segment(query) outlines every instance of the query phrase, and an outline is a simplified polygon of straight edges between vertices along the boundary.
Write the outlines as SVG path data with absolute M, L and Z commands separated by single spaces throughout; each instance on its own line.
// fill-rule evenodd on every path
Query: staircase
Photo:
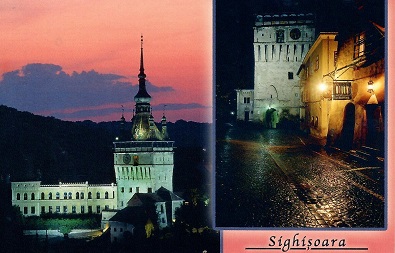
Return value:
M 378 166 L 383 168 L 384 166 L 384 152 L 381 150 L 374 148 L 366 146 L 362 146 L 360 149 L 356 150 L 351 150 L 348 152 L 349 156 L 350 159 L 368 166 Z

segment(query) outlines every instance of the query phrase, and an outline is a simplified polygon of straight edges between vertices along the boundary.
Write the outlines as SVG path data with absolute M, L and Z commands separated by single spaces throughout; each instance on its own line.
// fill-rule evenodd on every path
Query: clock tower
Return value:
M 276 128 L 276 124 L 283 119 L 292 119 L 299 118 L 301 108 L 302 108 L 299 79 L 297 75 L 298 70 L 304 58 L 315 39 L 314 15 L 310 13 L 306 14 L 298 13 L 285 13 L 281 14 L 273 14 L 257 15 L 255 18 L 253 47 L 254 47 L 254 90 L 238 90 L 238 108 L 237 118 L 240 120 L 251 120 L 256 122 L 260 122 L 270 128 Z
M 132 120 L 131 139 L 127 141 L 120 141 L 114 142 L 114 167 L 118 191 L 118 198 L 117 205 L 119 209 L 124 208 L 135 193 L 153 193 L 162 187 L 173 192 L 173 186 L 174 150 L 174 141 L 167 140 L 167 134 L 166 129 L 159 130 L 155 124 L 150 103 L 151 97 L 146 90 L 143 54 L 143 37 L 141 37 L 140 66 L 140 71 L 138 75 L 139 81 L 139 89 L 137 93 L 134 97 L 135 105 L 135 113 Z M 166 128 L 166 119 L 163 115 L 162 122 L 162 128 Z

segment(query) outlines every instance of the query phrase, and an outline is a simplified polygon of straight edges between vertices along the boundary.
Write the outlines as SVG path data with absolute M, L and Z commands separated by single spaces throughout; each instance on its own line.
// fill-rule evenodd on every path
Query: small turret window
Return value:
M 133 165 L 136 166 L 139 164 L 139 158 L 136 154 L 134 157 L 133 155 Z
M 284 30 L 277 30 L 276 33 L 276 42 L 279 43 L 283 43 L 284 41 Z

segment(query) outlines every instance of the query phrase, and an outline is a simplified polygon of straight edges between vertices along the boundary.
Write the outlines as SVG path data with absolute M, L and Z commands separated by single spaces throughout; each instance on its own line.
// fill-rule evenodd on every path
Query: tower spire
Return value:
M 163 138 L 160 132 L 156 126 L 154 120 L 152 113 L 152 108 L 150 103 L 151 97 L 148 93 L 146 89 L 146 76 L 144 72 L 143 49 L 143 37 L 141 34 L 141 38 L 140 43 L 141 43 L 140 52 L 140 68 L 138 76 L 139 88 L 138 93 L 135 95 L 134 100 L 136 102 L 135 107 L 135 113 L 132 120 L 133 121 L 132 130 L 132 140 L 162 140 Z
M 141 99 L 146 100 L 150 100 L 151 96 L 148 93 L 146 89 L 146 85 L 145 83 L 146 79 L 146 75 L 144 72 L 143 52 L 143 35 L 141 35 L 141 46 L 140 51 L 141 49 L 140 62 L 140 67 L 138 76 L 139 80 L 139 90 L 135 97 L 135 101 L 138 102 L 140 101 L 137 101 Z M 143 101 L 146 102 L 148 101 Z
M 165 115 L 165 111 L 166 105 L 164 105 L 163 112 L 162 120 L 161 121 L 162 127 L 161 132 L 164 140 L 167 140 L 168 139 L 167 126 L 167 120 Z
M 144 72 L 144 68 L 143 55 L 143 35 L 141 35 L 141 49 L 140 64 L 140 72 L 138 76 L 140 78 L 145 78 L 146 76 Z

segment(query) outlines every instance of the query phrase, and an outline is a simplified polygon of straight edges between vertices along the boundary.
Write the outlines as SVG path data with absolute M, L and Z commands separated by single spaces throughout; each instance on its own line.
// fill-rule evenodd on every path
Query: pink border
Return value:
M 247 250 L 244 248 L 268 247 L 270 240 L 270 236 L 276 236 L 277 240 L 281 235 L 284 239 L 291 238 L 298 233 L 299 241 L 306 235 L 306 239 L 310 238 L 314 240 L 318 239 L 323 240 L 327 238 L 345 239 L 347 248 L 368 248 L 368 250 L 359 251 L 341 250 L 315 250 L 312 252 L 324 252 L 328 253 L 333 252 L 370 252 L 391 253 L 395 252 L 395 234 L 394 225 L 395 219 L 394 214 L 395 208 L 394 203 L 395 181 L 393 169 L 394 161 L 394 157 L 389 154 L 393 154 L 395 134 L 393 128 L 395 121 L 390 115 L 394 106 L 393 94 L 395 90 L 393 86 L 395 76 L 394 75 L 395 57 L 388 57 L 388 62 L 387 69 L 388 75 L 387 84 L 388 88 L 387 101 L 388 108 L 386 117 L 388 130 L 387 138 L 388 142 L 387 157 L 388 186 L 387 191 L 387 202 L 388 206 L 387 221 L 387 230 L 377 231 L 368 230 L 362 231 L 344 230 L 328 231 L 306 230 L 301 231 L 289 230 L 258 230 L 250 231 L 244 230 L 230 231 L 232 230 L 221 231 L 222 238 L 221 243 L 223 253 L 235 253 L 248 252 L 252 253 L 261 252 L 284 252 L 280 250 Z M 394 52 L 395 37 L 393 31 L 393 26 L 395 23 L 394 13 L 395 5 L 395 1 L 389 0 L 387 2 L 388 9 L 387 34 L 389 43 L 387 44 L 388 48 L 388 52 Z M 304 250 L 289 250 L 289 252 L 304 252 Z

